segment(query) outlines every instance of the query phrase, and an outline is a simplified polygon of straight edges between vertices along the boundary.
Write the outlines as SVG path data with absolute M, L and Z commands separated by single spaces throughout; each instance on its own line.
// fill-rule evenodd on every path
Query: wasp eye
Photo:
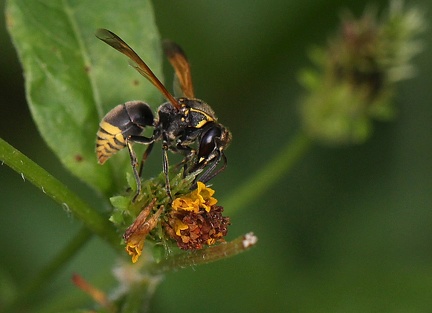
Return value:
M 207 130 L 202 137 L 200 142 L 198 154 L 198 159 L 205 158 L 206 158 L 215 150 L 216 146 L 215 138 L 220 138 L 221 134 L 221 129 L 217 127 L 212 127 Z

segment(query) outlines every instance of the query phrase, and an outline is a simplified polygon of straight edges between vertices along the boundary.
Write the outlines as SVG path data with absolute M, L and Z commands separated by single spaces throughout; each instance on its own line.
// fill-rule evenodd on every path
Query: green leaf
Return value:
M 7 2 L 6 12 L 8 28 L 18 53 L 24 70 L 27 98 L 32 115 L 43 138 L 65 166 L 75 175 L 106 195 L 110 195 L 120 187 L 125 185 L 125 172 L 130 170 L 128 151 L 121 151 L 102 166 L 97 163 L 95 152 L 95 141 L 99 122 L 107 112 L 118 104 L 131 100 L 143 100 L 155 108 L 161 103 L 161 98 L 156 89 L 128 65 L 127 58 L 96 38 L 94 34 L 97 28 L 106 28 L 116 33 L 135 49 L 157 76 L 161 77 L 161 56 L 160 39 L 155 25 L 152 6 L 148 0 L 117 1 L 105 2 L 100 1 L 72 0 L 53 1 L 45 0 L 15 0 Z

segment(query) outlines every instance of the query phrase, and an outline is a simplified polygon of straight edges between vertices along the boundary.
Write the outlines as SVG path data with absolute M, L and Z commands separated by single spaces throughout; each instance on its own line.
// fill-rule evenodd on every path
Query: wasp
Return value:
M 182 92 L 183 97 L 175 97 L 171 94 L 134 50 L 119 37 L 111 31 L 104 29 L 100 29 L 95 33 L 98 38 L 128 57 L 130 65 L 134 68 L 161 92 L 167 101 L 160 105 L 155 116 L 147 103 L 140 101 L 131 101 L 118 105 L 105 115 L 101 122 L 97 133 L 96 148 L 98 162 L 102 164 L 117 152 L 127 147 L 137 187 L 137 191 L 134 200 L 139 196 L 141 188 L 141 177 L 143 165 L 151 151 L 155 142 L 162 141 L 163 169 L 165 177 L 167 194 L 172 199 L 168 173 L 169 169 L 168 152 L 181 153 L 184 157 L 181 163 L 184 169 L 184 176 L 196 173 L 200 173 L 192 187 L 196 186 L 196 181 L 207 182 L 225 169 L 227 165 L 227 159 L 224 153 L 232 138 L 231 132 L 224 126 L 218 122 L 216 115 L 208 104 L 194 96 L 190 65 L 184 52 L 178 45 L 171 41 L 163 41 L 164 51 L 175 72 L 175 78 Z M 139 171 L 137 158 L 132 146 L 133 143 L 148 145 L 142 157 Z M 141 135 L 146 127 L 153 127 L 153 133 L 149 138 Z M 217 166 L 222 160 L 222 166 Z

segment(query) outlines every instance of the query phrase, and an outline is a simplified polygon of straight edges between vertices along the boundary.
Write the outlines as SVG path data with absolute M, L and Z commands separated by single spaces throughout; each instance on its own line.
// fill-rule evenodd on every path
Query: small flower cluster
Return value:
M 205 184 L 198 182 L 197 189 L 188 194 L 175 199 L 172 203 L 172 209 L 168 215 L 168 220 L 165 226 L 166 231 L 169 237 L 175 240 L 180 248 L 184 250 L 191 250 L 202 249 L 204 245 L 212 245 L 219 241 L 223 240 L 227 233 L 227 228 L 230 223 L 229 217 L 222 216 L 223 208 L 216 205 L 217 201 L 213 196 L 214 190 L 205 186 Z
M 171 179 L 171 185 L 173 189 L 173 194 L 180 195 L 172 201 L 166 194 L 163 175 L 144 182 L 143 188 L 146 192 L 135 202 L 131 201 L 131 194 L 124 196 L 118 196 L 110 199 L 115 207 L 111 220 L 120 229 L 124 230 L 123 237 L 126 251 L 132 258 L 133 263 L 137 262 L 141 255 L 146 240 L 163 242 L 165 246 L 171 242 L 184 250 L 196 250 L 224 241 L 230 221 L 228 217 L 222 216 L 223 208 L 217 205 L 217 199 L 213 197 L 215 191 L 201 182 L 197 182 L 196 189 L 190 191 L 194 177 L 184 177 L 180 173 Z
M 369 137 L 372 131 L 372 119 L 389 120 L 395 116 L 395 109 L 392 102 L 395 88 L 395 82 L 408 78 L 413 75 L 413 67 L 410 63 L 412 57 L 420 51 L 421 46 L 415 38 L 423 29 L 423 20 L 421 14 L 415 9 L 404 10 L 401 1 L 393 0 L 388 15 L 379 20 L 372 11 L 366 11 L 362 18 L 356 19 L 347 14 L 343 20 L 340 31 L 328 44 L 327 48 L 314 50 L 312 56 L 318 67 L 319 71 L 311 70 L 302 71 L 300 79 L 309 93 L 303 100 L 301 104 L 302 121 L 305 131 L 313 138 L 329 144 L 344 144 L 361 143 Z

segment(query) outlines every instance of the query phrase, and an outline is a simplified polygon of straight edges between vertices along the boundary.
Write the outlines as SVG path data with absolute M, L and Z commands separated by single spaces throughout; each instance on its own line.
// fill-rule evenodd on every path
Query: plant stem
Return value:
M 99 213 L 82 200 L 74 193 L 68 189 L 65 185 L 55 178 L 42 168 L 19 151 L 0 138 L 0 162 L 7 165 L 22 176 L 26 180 L 30 182 L 40 189 L 48 196 L 61 205 L 65 209 L 73 213 L 75 217 L 82 221 L 88 229 L 107 241 L 115 250 L 119 251 L 123 248 L 119 245 L 120 239 L 113 226 L 108 219 Z
M 133 313 L 142 312 L 140 313 L 150 312 L 150 302 L 153 297 L 157 287 L 161 283 L 162 277 L 158 275 L 154 276 L 148 276 L 139 283 L 135 284 L 130 290 L 125 299 L 124 304 L 120 312 L 123 313 Z
M 252 232 L 239 237 L 229 242 L 216 245 L 200 250 L 185 252 L 172 256 L 156 264 L 154 264 L 152 268 L 149 268 L 149 272 L 153 274 L 160 274 L 176 270 L 187 267 L 205 264 L 234 256 L 247 250 L 254 246 L 258 239 Z
M 91 238 L 92 234 L 87 228 L 83 227 L 75 237 L 52 259 L 50 263 L 45 266 L 38 274 L 23 290 L 15 300 L 6 308 L 5 312 L 14 312 L 28 304 L 37 295 L 38 291 L 58 273 L 76 254 L 88 241 Z
M 261 197 L 265 192 L 288 172 L 292 167 L 306 152 L 311 147 L 312 141 L 304 134 L 300 132 L 284 147 L 284 149 L 263 167 L 258 171 L 234 192 L 227 199 L 223 200 L 224 206 L 231 213 L 249 205 Z

